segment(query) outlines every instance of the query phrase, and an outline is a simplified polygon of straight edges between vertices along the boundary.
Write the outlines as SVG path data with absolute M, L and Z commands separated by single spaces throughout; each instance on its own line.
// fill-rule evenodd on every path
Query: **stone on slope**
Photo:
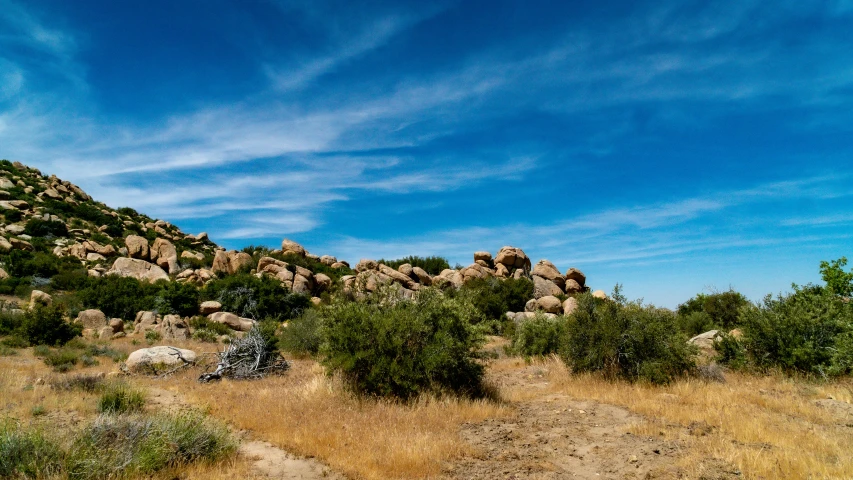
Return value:
M 113 264 L 107 274 L 135 278 L 139 280 L 144 280 L 153 283 L 159 280 L 169 280 L 169 276 L 163 269 L 158 266 L 142 260 L 125 257 L 119 257 Z
M 233 330 L 246 332 L 250 331 L 255 322 L 250 319 L 240 317 L 232 313 L 226 312 L 217 312 L 207 316 L 207 318 L 212 322 L 224 324 Z
M 81 324 L 84 328 L 89 329 L 97 330 L 109 324 L 106 315 L 101 310 L 95 309 L 88 309 L 80 312 L 74 322 Z
M 538 308 L 548 313 L 558 314 L 562 313 L 562 306 L 560 300 L 556 297 L 551 295 L 542 297 L 537 300 L 537 304 Z
M 292 254 L 300 256 L 305 258 L 307 251 L 301 245 L 294 241 L 287 239 L 283 239 L 281 246 L 282 254 L 285 255 Z
M 545 259 L 541 259 L 534 267 L 531 273 L 534 277 L 540 277 L 549 280 L 563 290 L 565 286 L 565 279 L 553 263 Z
M 561 295 L 564 293 L 562 289 L 552 281 L 539 276 L 533 276 L 534 288 L 534 298 L 537 299 L 547 296 L 556 296 Z

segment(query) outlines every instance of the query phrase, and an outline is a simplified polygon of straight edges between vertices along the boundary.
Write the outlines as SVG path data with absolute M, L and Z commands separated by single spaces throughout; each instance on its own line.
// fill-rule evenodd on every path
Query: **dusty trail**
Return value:
M 253 469 L 258 477 L 285 480 L 342 480 L 347 478 L 332 471 L 324 464 L 314 459 L 298 457 L 268 442 L 250 438 L 247 432 L 243 432 L 238 452 L 242 456 L 253 461 Z M 166 410 L 174 410 L 190 406 L 187 402 L 182 401 L 176 392 L 156 387 L 149 387 L 148 391 L 151 402 L 160 408 Z
M 480 453 L 447 466 L 445 473 L 448 477 L 462 479 L 518 478 L 531 479 L 593 478 L 598 479 L 650 478 L 676 478 L 667 470 L 678 454 L 678 445 L 662 440 L 633 435 L 626 431 L 630 425 L 641 422 L 642 418 L 622 408 L 590 401 L 575 400 L 565 395 L 545 393 L 547 384 L 540 368 L 530 366 L 493 375 L 494 380 L 505 390 L 523 392 L 522 399 L 512 402 L 518 413 L 513 418 L 495 419 L 464 426 L 461 433 L 464 439 Z

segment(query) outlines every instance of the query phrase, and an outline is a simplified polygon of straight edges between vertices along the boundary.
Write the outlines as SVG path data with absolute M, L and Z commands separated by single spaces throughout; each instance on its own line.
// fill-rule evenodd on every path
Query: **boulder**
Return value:
M 537 304 L 538 308 L 548 313 L 559 314 L 563 311 L 561 302 L 557 297 L 553 296 L 545 296 L 537 299 Z
M 297 274 L 294 275 L 292 284 L 291 291 L 295 293 L 305 294 L 309 294 L 313 291 L 314 287 L 313 280 L 303 275 Z
M 534 298 L 538 299 L 547 296 L 556 296 L 561 295 L 564 293 L 562 289 L 553 282 L 540 276 L 533 276 L 534 288 Z
M 0 268 L 0 280 L 4 280 L 8 278 L 9 278 L 9 274 L 2 268 Z
M 573 297 L 569 297 L 563 302 L 562 307 L 564 315 L 569 315 L 573 313 L 577 309 L 578 305 L 577 300 Z
M 413 273 L 413 268 L 411 264 L 406 263 L 401 265 L 397 268 L 398 272 L 399 272 L 411 278 Z
M 479 263 L 480 261 L 485 262 L 486 266 L 492 267 L 493 263 L 493 258 L 490 252 L 483 251 L 475 252 L 473 257 L 475 263 Z
M 141 311 L 137 313 L 134 323 L 134 333 L 142 332 L 147 330 L 153 328 L 160 323 L 160 319 L 154 312 L 148 311 Z
M 517 269 L 512 273 L 511 278 L 516 279 L 527 278 L 527 273 L 522 269 Z
M 432 285 L 432 277 L 426 271 L 421 268 L 416 266 L 417 267 L 413 267 L 412 272 L 418 281 L 421 285 L 428 286 Z
M 164 339 L 187 340 L 191 337 L 189 326 L 187 321 L 178 315 L 167 315 L 163 318 L 160 329 L 160 332 Z
M 319 274 L 314 275 L 315 289 L 318 293 L 324 292 L 331 288 L 333 282 L 330 277 L 321 273 L 317 273 Z
M 43 305 L 50 305 L 52 302 L 52 297 L 48 294 L 42 291 L 38 290 L 32 290 L 30 298 L 30 306 L 32 307 L 38 304 Z
M 216 313 L 221 311 L 222 307 L 221 303 L 216 301 L 206 301 L 201 303 L 199 310 L 199 313 L 202 315 L 207 316 L 211 314 Z
M 688 343 L 695 345 L 701 349 L 704 352 L 714 351 L 714 342 L 720 335 L 718 330 L 711 330 L 695 336 L 690 339 Z
M 270 273 L 275 274 L 284 269 L 288 268 L 288 263 L 271 257 L 263 257 L 258 260 L 257 271 L 260 272 L 264 272 L 268 271 Z M 269 269 L 266 268 L 271 266 L 278 267 Z
M 405 275 L 394 269 L 383 264 L 379 264 L 379 272 L 390 278 L 393 281 L 399 284 L 408 289 L 413 289 L 414 282 L 409 276 Z
M 194 252 L 189 250 L 185 250 L 181 253 L 180 258 L 183 259 L 192 259 L 200 261 L 204 261 L 204 254 L 198 252 Z
M 82 246 L 85 252 L 88 253 L 93 252 L 102 255 L 106 257 L 111 257 L 117 254 L 116 248 L 111 245 L 103 245 L 91 240 L 82 242 Z
M 10 250 L 12 250 L 13 247 L 9 240 L 4 237 L 0 236 L 0 251 L 6 252 Z
M 378 270 L 378 264 L 376 261 L 368 259 L 363 259 L 358 262 L 355 270 L 359 273 L 366 271 L 373 270 Z
M 536 299 L 531 299 L 526 302 L 525 307 L 525 312 L 533 312 L 537 309 L 538 303 Z
M 282 254 L 285 255 L 292 254 L 304 257 L 306 256 L 307 252 L 300 244 L 291 240 L 287 239 L 283 239 L 281 246 Z
M 102 311 L 95 309 L 90 309 L 79 312 L 75 322 L 81 324 L 84 328 L 96 330 L 108 325 L 108 321 L 106 316 Z
M 495 268 L 495 276 L 499 278 L 506 278 L 510 276 L 510 273 L 508 269 L 505 265 L 501 264 L 497 264 Z
M 207 316 L 210 321 L 217 323 L 221 323 L 226 325 L 233 330 L 241 331 L 245 332 L 251 330 L 251 329 L 255 322 L 253 320 L 239 317 L 233 313 L 223 312 L 217 312 Z
M 522 249 L 509 246 L 505 246 L 500 249 L 495 259 L 495 263 L 499 263 L 504 265 L 511 270 L 514 268 L 524 270 L 525 272 L 529 272 L 531 268 L 531 263 L 529 259 Z
M 10 238 L 10 242 L 13 248 L 13 249 L 29 251 L 33 251 L 34 249 L 33 245 L 26 241 L 18 238 Z
M 152 366 L 176 366 L 185 363 L 194 363 L 197 357 L 195 351 L 169 346 L 157 346 L 138 350 L 131 353 L 125 363 L 129 371 L 133 372 L 144 371 Z
M 165 239 L 161 238 L 156 238 L 150 249 L 150 257 L 152 261 L 165 270 L 173 274 L 178 272 L 178 260 L 177 249 L 172 243 Z
M 567 279 L 565 283 L 564 291 L 569 294 L 574 293 L 579 293 L 584 290 L 582 286 L 574 279 Z
M 482 279 L 489 278 L 494 276 L 494 271 L 478 263 L 474 263 L 463 269 L 460 272 L 463 278 L 463 282 L 467 283 L 475 279 Z
M 324 255 L 320 257 L 319 261 L 325 265 L 330 266 L 330 267 L 336 264 L 337 263 L 339 263 L 335 256 Z
M 107 273 L 113 275 L 128 277 L 132 277 L 140 280 L 144 280 L 153 283 L 159 280 L 169 280 L 169 276 L 163 269 L 156 265 L 150 263 L 143 260 L 126 257 L 120 257 L 114 263 L 111 268 Z
M 244 252 L 230 251 L 228 253 L 228 257 L 229 273 L 234 274 L 247 267 L 253 266 L 253 261 L 252 256 Z
M 214 258 L 211 270 L 215 275 L 221 273 L 228 274 L 229 272 L 229 264 L 228 257 L 227 253 L 223 250 L 217 250 L 214 255 Z
M 93 252 L 91 252 L 86 255 L 86 261 L 89 262 L 97 262 L 107 260 L 105 259 L 107 258 L 100 254 Z
M 17 224 L 11 224 L 9 225 L 8 225 L 4 228 L 5 232 L 14 235 L 20 235 L 24 233 L 25 229 L 25 227 L 21 225 Z
M 15 188 L 15 184 L 12 181 L 5 177 L 0 177 L 0 188 L 6 190 L 10 189 Z
M 104 326 L 99 329 L 95 330 L 95 335 L 97 339 L 104 340 L 110 340 L 113 336 L 113 329 L 109 326 Z
M 130 235 L 124 239 L 128 254 L 132 258 L 141 259 L 147 261 L 150 257 L 150 251 L 147 239 L 137 235 Z
M 586 278 L 584 274 L 579 270 L 575 268 L 570 268 L 565 275 L 566 280 L 573 280 L 578 283 L 579 286 L 583 289 L 585 286 Z
M 124 331 L 124 323 L 122 319 L 114 318 L 109 321 L 108 326 L 110 327 L 113 334 L 119 333 Z
M 563 290 L 565 286 L 565 279 L 553 263 L 545 259 L 541 259 L 534 267 L 531 273 L 534 277 L 540 277 L 549 280 Z
M 601 299 L 607 299 L 607 296 L 605 292 L 601 290 L 597 290 L 592 293 L 592 295 L 593 297 Z
M 333 263 L 330 267 L 334 269 L 349 268 L 349 266 L 347 263 L 338 261 L 340 262 Z

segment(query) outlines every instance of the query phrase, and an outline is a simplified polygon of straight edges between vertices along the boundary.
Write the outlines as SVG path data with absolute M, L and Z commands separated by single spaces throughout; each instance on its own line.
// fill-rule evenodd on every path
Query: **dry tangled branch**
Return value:
M 199 381 L 203 383 L 215 380 L 219 380 L 224 377 L 240 379 L 258 378 L 275 373 L 281 373 L 289 369 L 289 364 L 275 348 L 271 348 L 256 326 L 246 334 L 243 338 L 234 340 L 224 351 L 218 354 L 219 360 L 215 371 L 203 374 L 199 377 Z

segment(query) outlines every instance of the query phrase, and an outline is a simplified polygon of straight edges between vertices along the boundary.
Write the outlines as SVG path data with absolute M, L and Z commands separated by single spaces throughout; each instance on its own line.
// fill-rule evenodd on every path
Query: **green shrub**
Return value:
M 526 357 L 541 356 L 558 353 L 564 347 L 567 340 L 568 320 L 564 317 L 549 318 L 538 312 L 535 317 L 523 321 L 517 326 L 513 337 L 512 350 L 517 353 Z
M 312 356 L 318 354 L 322 341 L 322 320 L 320 314 L 314 309 L 310 309 L 298 317 L 290 321 L 287 327 L 283 329 L 279 344 L 282 350 L 292 353 L 301 355 Z
M 489 320 L 500 320 L 506 312 L 523 312 L 527 301 L 533 297 L 533 282 L 526 278 L 516 279 L 512 278 L 506 279 L 488 278 L 490 279 L 475 279 L 463 286 L 462 291 L 469 291 L 474 305 L 480 312 L 483 318 Z
M 267 277 L 259 278 L 249 274 L 240 274 L 212 280 L 205 287 L 201 295 L 207 300 L 215 300 L 221 303 L 223 311 L 227 311 L 246 318 L 252 318 L 257 320 L 270 319 L 280 322 L 296 317 L 309 307 L 311 299 L 307 296 L 291 292 L 276 279 Z
M 394 269 L 395 269 L 404 264 L 409 264 L 413 267 L 420 267 L 428 273 L 434 276 L 440 274 L 442 270 L 451 268 L 450 267 L 448 260 L 442 257 L 436 256 L 424 257 L 412 256 L 408 256 L 403 258 L 394 260 L 387 260 L 381 259 L 377 261 Z
M 49 278 L 57 274 L 61 271 L 73 268 L 80 268 L 80 262 L 75 259 L 57 257 L 51 253 L 36 251 L 32 252 L 23 250 L 11 250 L 3 259 L 7 273 L 13 277 L 38 277 Z
M 677 319 L 679 328 L 682 332 L 686 333 L 689 338 L 714 329 L 716 326 L 711 316 L 704 311 L 693 311 L 686 314 L 678 314 Z
M 66 225 L 63 221 L 45 220 L 38 218 L 32 218 L 25 224 L 25 233 L 33 237 L 68 237 L 68 230 Z
M 742 369 L 748 367 L 748 361 L 744 347 L 741 341 L 734 337 L 726 333 L 722 333 L 718 339 L 714 343 L 714 347 L 717 353 L 716 362 L 734 369 Z
M 24 430 L 17 424 L 7 420 L 0 424 L 0 478 L 14 479 L 19 478 L 29 478 L 33 479 L 51 477 L 61 472 L 63 454 L 58 445 L 49 439 L 39 430 Z
M 7 304 L 2 304 L 0 307 L 0 335 L 9 335 L 19 331 L 23 323 L 23 314 L 17 311 L 10 311 L 12 308 L 8 308 Z
M 194 315 L 198 312 L 200 295 L 198 290 L 193 284 L 189 283 L 170 282 L 162 286 L 158 296 L 155 301 L 155 310 L 162 314 L 177 314 L 181 316 L 189 316 Z
M 47 348 L 44 344 L 34 350 L 35 355 L 42 358 L 45 364 L 52 367 L 56 372 L 65 372 L 71 370 L 81 359 L 85 352 L 79 349 L 67 346 L 55 349 Z
M 24 313 L 21 329 L 24 338 L 32 345 L 62 345 L 81 334 L 82 326 L 64 321 L 64 310 L 61 305 L 46 306 L 42 305 L 37 305 Z
M 30 346 L 30 343 L 24 338 L 18 335 L 13 335 L 4 338 L 0 341 L 0 345 L 12 348 L 26 348 Z
M 212 332 L 217 335 L 229 335 L 233 332 L 226 324 L 214 322 L 203 316 L 195 316 L 190 319 L 189 324 L 193 330 L 206 330 Z
M 137 390 L 122 382 L 116 382 L 107 385 L 98 402 L 98 411 L 102 413 L 117 414 L 136 412 L 143 410 L 145 402 L 145 397 L 142 391 Z
M 568 323 L 568 342 L 561 354 L 566 364 L 577 372 L 592 371 L 601 372 L 609 378 L 622 378 L 634 381 L 641 380 L 661 384 L 690 373 L 695 369 L 695 347 L 688 344 L 686 336 L 677 330 L 675 314 L 668 310 L 643 305 L 639 302 L 627 302 L 616 285 L 611 300 L 599 300 L 587 292 L 578 296 L 578 307 Z
M 209 343 L 218 343 L 219 336 L 216 332 L 206 329 L 197 329 L 192 332 L 192 338 L 197 341 Z
M 67 477 L 72 480 L 146 477 L 165 468 L 200 462 L 214 462 L 235 454 L 237 443 L 226 426 L 210 420 L 198 412 L 185 412 L 175 416 L 163 414 L 152 416 L 126 415 L 114 416 L 101 416 L 75 439 L 67 455 L 66 468 Z
M 741 319 L 743 326 L 743 342 L 751 361 L 759 368 L 777 367 L 789 373 L 815 374 L 825 376 L 844 369 L 840 365 L 833 369 L 833 360 L 843 362 L 844 355 L 838 355 L 839 347 L 843 347 L 846 336 L 853 332 L 853 305 L 844 302 L 833 291 L 818 286 L 794 287 L 794 293 L 774 298 L 768 295 L 760 305 L 741 309 Z
M 840 259 L 827 262 L 823 260 L 820 264 L 820 271 L 822 278 L 826 283 L 827 288 L 836 295 L 848 297 L 853 296 L 853 269 L 849 272 L 844 272 L 843 267 L 847 265 L 847 257 L 841 257 Z
M 727 331 L 733 329 L 738 325 L 739 309 L 750 302 L 740 293 L 730 289 L 724 292 L 717 292 L 709 294 L 698 294 L 683 304 L 679 305 L 677 311 L 680 316 L 693 317 L 679 322 L 683 326 L 692 329 L 684 331 L 690 335 L 696 335 L 712 329 L 721 329 Z M 693 315 L 697 313 L 703 313 L 707 315 L 707 319 Z M 699 331 L 698 328 L 707 328 Z
M 134 319 L 138 311 L 146 311 L 153 310 L 155 306 L 155 300 L 162 286 L 141 281 L 131 277 L 122 277 L 109 275 L 90 279 L 86 288 L 79 291 L 78 295 L 86 308 L 99 309 L 109 318 Z
M 398 299 L 394 288 L 381 290 L 362 301 L 352 302 L 337 300 L 321 310 L 324 344 L 321 350 L 323 362 L 330 372 L 339 372 L 354 390 L 360 394 L 397 397 L 409 399 L 423 392 L 439 392 L 448 391 L 478 396 L 483 393 L 483 367 L 477 360 L 481 357 L 476 348 L 482 345 L 483 337 L 469 322 L 478 312 L 466 297 L 448 298 L 436 289 L 428 288 L 419 291 L 417 302 Z
M 5 210 L 3 213 L 4 219 L 8 224 L 16 223 L 22 220 L 23 216 L 22 212 L 18 210 Z
M 147 330 L 145 333 L 145 338 L 148 345 L 152 345 L 158 341 L 162 340 L 162 335 L 158 331 L 152 330 Z

